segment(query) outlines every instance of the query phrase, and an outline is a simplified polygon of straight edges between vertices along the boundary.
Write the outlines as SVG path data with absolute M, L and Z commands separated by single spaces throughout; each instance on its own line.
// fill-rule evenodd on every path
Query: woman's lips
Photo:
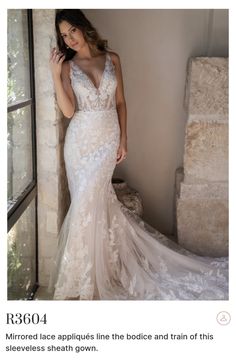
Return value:
M 74 47 L 78 45 L 78 43 L 74 43 L 76 44 L 71 45 L 71 47 Z

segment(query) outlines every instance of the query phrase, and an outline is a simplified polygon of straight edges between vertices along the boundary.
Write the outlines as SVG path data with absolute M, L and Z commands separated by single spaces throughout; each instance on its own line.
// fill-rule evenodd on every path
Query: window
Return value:
M 34 77 L 33 46 L 32 10 L 8 9 L 8 16 L 8 107 L 8 140 L 7 144 L 8 150 L 8 299 L 32 299 L 33 295 L 38 283 L 37 252 L 37 195 L 36 162 L 35 105 Z

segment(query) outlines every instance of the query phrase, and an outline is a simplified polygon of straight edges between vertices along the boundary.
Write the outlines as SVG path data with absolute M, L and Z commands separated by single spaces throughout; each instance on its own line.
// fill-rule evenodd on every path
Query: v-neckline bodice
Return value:
M 96 85 L 94 83 L 85 71 L 83 71 L 79 65 L 73 60 L 71 60 L 73 63 L 86 78 L 94 89 L 97 91 L 99 91 L 103 82 L 105 72 L 106 72 L 107 63 L 108 59 L 108 52 L 106 52 L 105 58 L 105 62 L 104 69 L 102 73 L 102 74 L 98 87 L 96 87 Z

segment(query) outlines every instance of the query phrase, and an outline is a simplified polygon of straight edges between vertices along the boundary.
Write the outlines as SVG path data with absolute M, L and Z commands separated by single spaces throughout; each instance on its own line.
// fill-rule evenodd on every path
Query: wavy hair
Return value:
M 66 21 L 73 26 L 81 30 L 86 41 L 91 51 L 92 55 L 95 55 L 102 51 L 106 51 L 109 49 L 107 40 L 101 38 L 97 30 L 96 29 L 85 16 L 80 9 L 65 9 L 61 10 L 56 10 L 55 25 L 57 41 L 57 45 L 59 49 L 65 56 L 65 60 L 71 60 L 76 53 L 77 52 L 67 47 L 62 37 L 60 32 L 59 25 L 62 21 Z

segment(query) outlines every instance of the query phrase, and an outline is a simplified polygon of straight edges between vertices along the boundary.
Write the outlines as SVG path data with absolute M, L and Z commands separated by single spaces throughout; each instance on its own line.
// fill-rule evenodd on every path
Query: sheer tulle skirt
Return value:
M 78 112 L 72 120 L 67 131 L 65 143 L 65 158 L 67 174 L 71 197 L 71 204 L 61 229 L 58 242 L 58 248 L 53 263 L 50 279 L 49 290 L 54 292 L 54 299 L 63 299 L 141 300 L 223 300 L 228 298 L 228 258 L 214 258 L 197 256 L 185 250 L 154 229 L 122 205 L 118 200 L 111 183 L 111 179 L 116 163 L 116 157 L 119 144 L 119 124 L 116 110 L 91 112 Z

